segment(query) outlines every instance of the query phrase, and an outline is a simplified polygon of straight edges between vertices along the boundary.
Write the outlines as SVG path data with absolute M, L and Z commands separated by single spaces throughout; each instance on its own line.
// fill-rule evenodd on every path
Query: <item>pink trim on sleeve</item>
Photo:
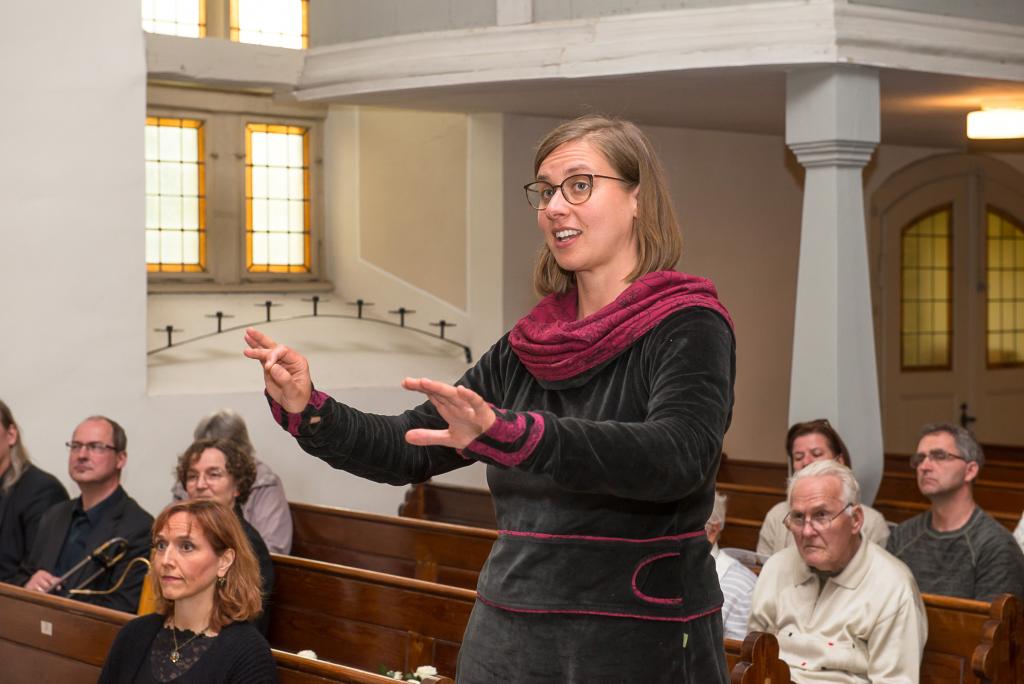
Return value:
M 465 451 L 485 457 L 507 467 L 515 467 L 530 456 L 543 436 L 545 428 L 545 423 L 542 415 L 532 412 L 527 413 L 535 419 L 526 440 L 517 451 L 504 451 L 489 446 L 481 441 L 479 437 L 466 447 Z M 526 427 L 526 414 L 518 414 L 515 421 L 505 421 L 499 418 L 495 420 L 490 429 L 482 435 L 499 442 L 510 443 L 520 439 Z

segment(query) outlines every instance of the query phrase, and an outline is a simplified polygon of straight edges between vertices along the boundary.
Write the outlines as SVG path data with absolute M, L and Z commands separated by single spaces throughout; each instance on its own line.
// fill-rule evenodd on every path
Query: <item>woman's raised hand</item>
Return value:
M 491 427 L 496 418 L 489 404 L 479 395 L 466 387 L 454 386 L 424 378 L 407 378 L 401 383 L 404 389 L 419 392 L 427 396 L 440 415 L 448 424 L 448 428 L 441 430 L 419 429 L 409 430 L 406 434 L 406 440 L 411 444 L 419 446 L 431 446 L 436 445 L 462 449 Z
M 248 348 L 243 351 L 245 356 L 260 361 L 263 368 L 264 378 L 268 394 L 290 413 L 301 413 L 310 401 L 312 386 L 307 359 L 296 351 L 286 346 L 277 344 L 268 336 L 254 328 L 246 328 L 245 338 Z

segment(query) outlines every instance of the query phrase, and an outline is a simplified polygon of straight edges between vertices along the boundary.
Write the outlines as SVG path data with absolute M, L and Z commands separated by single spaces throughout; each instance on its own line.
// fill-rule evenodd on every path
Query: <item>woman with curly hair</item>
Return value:
M 261 611 L 259 569 L 237 516 L 230 509 L 211 499 L 194 499 L 169 505 L 154 522 L 150 572 L 157 597 L 157 612 L 131 620 L 120 630 L 109 652 L 99 680 L 100 684 L 179 681 L 258 684 L 277 682 L 276 668 L 268 643 L 249 622 Z
M 243 516 L 242 507 L 247 500 L 256 477 L 256 466 L 249 452 L 239 443 L 225 439 L 200 439 L 193 442 L 179 458 L 177 469 L 178 480 L 185 489 L 190 499 L 212 499 L 235 511 L 258 562 L 263 591 L 263 611 L 256 625 L 265 636 L 269 625 L 269 600 L 273 589 L 274 575 L 273 566 L 267 546 L 258 531 Z

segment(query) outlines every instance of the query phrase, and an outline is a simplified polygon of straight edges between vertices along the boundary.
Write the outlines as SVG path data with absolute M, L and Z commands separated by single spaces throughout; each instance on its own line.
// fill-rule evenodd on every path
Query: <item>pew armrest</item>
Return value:
M 996 684 L 1019 682 L 1024 681 L 1024 618 L 1021 613 L 1021 605 L 1017 598 L 1010 594 L 1003 594 L 991 602 L 989 618 L 984 624 L 980 642 L 972 653 L 971 668 L 981 681 Z
M 740 660 L 731 671 L 731 684 L 791 684 L 789 666 L 779 658 L 779 646 L 776 637 L 772 634 L 761 632 L 752 632 L 746 636 L 742 646 Z

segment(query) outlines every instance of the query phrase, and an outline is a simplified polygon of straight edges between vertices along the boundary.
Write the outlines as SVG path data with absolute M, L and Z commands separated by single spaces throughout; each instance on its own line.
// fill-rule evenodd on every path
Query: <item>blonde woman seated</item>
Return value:
M 163 511 L 154 523 L 151 575 L 157 596 L 157 612 L 131 621 L 121 629 L 109 653 L 99 680 L 100 684 L 113 683 L 191 682 L 260 684 L 277 681 L 276 668 L 267 641 L 249 622 L 259 613 L 261 604 L 259 568 L 237 517 L 231 509 L 206 498 L 173 503 Z
M 787 432 L 786 448 L 791 470 L 794 474 L 813 463 L 822 460 L 836 461 L 852 469 L 849 452 L 837 431 L 824 418 L 795 424 Z M 789 511 L 788 503 L 783 500 L 766 513 L 759 535 L 756 553 L 768 556 L 794 544 L 793 536 L 784 524 L 783 520 Z M 885 548 L 890 532 L 889 527 L 883 515 L 869 506 L 861 504 L 864 520 L 861 533 L 864 538 Z

